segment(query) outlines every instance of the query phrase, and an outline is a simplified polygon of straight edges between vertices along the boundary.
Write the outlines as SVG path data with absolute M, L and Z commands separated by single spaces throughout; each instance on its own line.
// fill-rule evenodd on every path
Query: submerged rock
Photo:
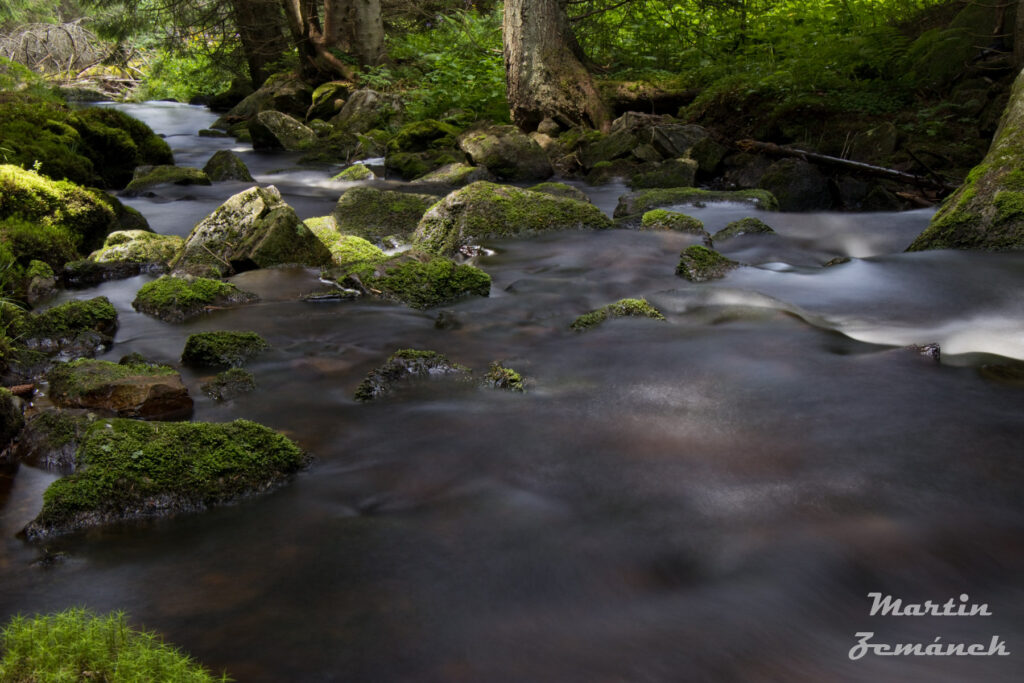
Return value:
M 241 368 L 232 368 L 216 375 L 212 381 L 204 383 L 200 387 L 203 392 L 215 400 L 219 402 L 232 400 L 238 396 L 255 390 L 256 386 L 254 375 L 250 372 Z
M 451 362 L 448 358 L 437 352 L 429 350 L 401 349 L 392 354 L 383 365 L 370 372 L 357 389 L 355 393 L 355 400 L 365 402 L 377 399 L 391 393 L 397 384 L 414 379 L 444 376 L 465 376 L 469 374 L 468 368 Z
M 459 137 L 458 145 L 470 158 L 474 165 L 485 167 L 500 179 L 513 181 L 530 180 L 544 180 L 554 173 L 547 154 L 536 142 L 513 125 L 492 125 L 468 131 Z
M 116 418 L 97 421 L 87 429 L 75 455 L 75 472 L 51 484 L 44 494 L 43 510 L 25 529 L 27 538 L 34 540 L 131 519 L 159 517 L 200 510 L 274 488 L 284 482 L 308 461 L 301 448 L 285 437 L 264 426 L 244 420 L 223 424 L 178 422 L 156 423 Z
M 708 235 L 702 221 L 686 214 L 659 209 L 654 209 L 643 214 L 640 224 L 640 230 L 672 230 L 707 237 Z
M 170 264 L 174 274 L 186 274 L 207 277 L 223 277 L 249 270 L 284 264 L 319 266 L 330 263 L 330 255 L 327 249 L 298 217 L 293 209 L 282 200 L 279 192 L 273 185 L 266 188 L 253 187 L 233 196 L 195 226 L 176 259 Z
M 182 364 L 203 367 L 215 367 L 219 366 L 238 367 L 246 363 L 260 352 L 269 348 L 269 344 L 256 332 L 217 331 L 193 334 L 188 337 L 181 358 Z
M 248 168 L 239 156 L 229 150 L 219 150 L 208 160 L 202 171 L 212 180 L 216 182 L 234 180 L 249 182 L 253 182 L 253 178 Z
M 91 359 L 81 359 L 55 366 L 46 376 L 50 386 L 50 398 L 58 406 L 68 408 L 85 408 L 112 416 L 159 420 L 186 419 L 192 414 L 193 403 L 178 372 L 167 366 L 143 364 L 123 364 Z
M 588 203 L 527 190 L 480 181 L 455 191 L 433 206 L 421 219 L 413 236 L 414 243 L 427 251 L 441 255 L 454 255 L 463 246 L 480 243 L 483 239 L 569 229 L 602 229 L 611 227 L 611 222 L 599 209 Z
M 775 231 L 769 226 L 760 220 L 754 217 L 748 217 L 731 222 L 713 235 L 713 240 L 717 241 L 721 241 L 747 234 L 775 234 Z
M 659 310 L 643 299 L 626 298 L 577 317 L 570 326 L 575 331 L 580 332 L 596 327 L 610 318 L 617 317 L 644 317 L 664 321 L 665 317 Z
M 522 375 L 513 369 L 504 366 L 499 362 L 496 361 L 491 363 L 483 380 L 483 385 L 491 388 L 514 392 L 525 393 L 525 388 L 524 381 Z
M 701 282 L 724 277 L 730 271 L 739 266 L 737 262 L 731 260 L 713 250 L 703 246 L 695 245 L 687 248 L 680 254 L 680 261 L 676 269 L 676 274 L 693 282 Z
M 396 236 L 404 238 L 411 234 L 428 208 L 439 200 L 435 195 L 409 193 L 365 187 L 354 187 L 345 192 L 339 199 L 332 213 L 338 230 L 344 234 L 355 235 L 378 244 L 388 237 Z
M 121 194 L 128 197 L 138 196 L 156 186 L 164 184 L 189 185 L 212 185 L 209 177 L 201 170 L 197 168 L 165 165 L 157 166 L 141 166 L 136 169 L 134 178 L 125 188 Z
M 141 287 L 131 305 L 138 311 L 151 315 L 167 322 L 178 323 L 203 314 L 214 308 L 219 308 L 254 302 L 258 300 L 257 295 L 241 290 L 232 284 L 206 278 L 185 278 L 169 276 L 163 276 Z
M 699 205 L 711 202 L 734 202 L 751 204 L 762 210 L 778 210 L 778 203 L 771 193 L 763 190 L 716 191 L 693 188 L 668 188 L 664 189 L 651 189 L 628 193 L 619 198 L 618 204 L 613 214 L 616 218 L 641 215 L 652 209 L 665 206 L 688 204 Z
M 333 177 L 334 180 L 345 181 L 359 181 L 376 179 L 376 175 L 368 167 L 361 163 L 357 163 L 345 169 Z

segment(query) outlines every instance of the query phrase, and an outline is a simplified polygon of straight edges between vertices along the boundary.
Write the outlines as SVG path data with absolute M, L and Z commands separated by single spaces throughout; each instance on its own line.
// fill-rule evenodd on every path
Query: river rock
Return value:
M 704 282 L 709 280 L 723 278 L 730 271 L 738 267 L 738 263 L 727 258 L 715 251 L 703 246 L 695 245 L 687 248 L 680 254 L 680 261 L 676 269 L 676 274 L 693 282 Z
M 258 297 L 254 294 L 241 290 L 233 284 L 201 277 L 184 277 L 162 276 L 156 280 L 149 282 L 138 291 L 131 305 L 137 310 L 171 323 L 180 323 L 203 314 L 216 308 L 223 308 L 257 301 Z
M 662 209 L 654 209 L 643 214 L 640 224 L 640 230 L 671 230 L 695 235 L 703 237 L 709 237 L 702 221 L 686 214 Z
M 311 149 L 318 144 L 318 137 L 314 131 L 297 119 L 278 111 L 269 110 L 261 112 L 248 123 L 254 149 L 261 150 L 283 149 L 289 151 L 303 151 Z
M 770 166 L 760 180 L 759 187 L 770 192 L 776 197 L 780 210 L 787 211 L 818 211 L 830 209 L 833 203 L 828 181 L 817 167 L 801 159 L 788 158 L 777 161 Z
M 106 415 L 159 420 L 173 420 L 186 419 L 192 414 L 193 402 L 178 373 L 167 366 L 140 364 L 122 364 L 90 359 L 82 359 L 55 366 L 47 375 L 50 399 L 60 407 L 89 409 Z
M 384 128 L 399 118 L 402 112 L 401 100 L 396 96 L 382 93 L 369 89 L 362 89 L 354 92 L 345 103 L 340 112 L 329 121 L 335 128 L 351 134 L 365 133 L 377 128 Z
M 211 185 L 210 179 L 202 170 L 197 168 L 166 165 L 158 166 L 140 166 L 136 168 L 134 178 L 121 193 L 123 196 L 132 197 L 138 196 L 154 187 L 164 184 L 186 185 Z
M 184 243 L 184 238 L 172 235 L 163 235 L 139 230 L 114 231 L 107 236 L 102 248 L 89 255 L 89 260 L 98 263 L 121 263 L 136 264 L 140 266 L 139 272 L 165 268 L 170 261 L 174 259 Z
M 470 158 L 473 164 L 485 167 L 501 179 L 514 181 L 529 180 L 543 180 L 553 175 L 553 169 L 546 153 L 537 143 L 513 125 L 501 126 L 493 125 L 468 131 L 459 137 L 459 146 Z
M 45 493 L 41 512 L 24 530 L 29 541 L 131 519 L 162 517 L 178 513 L 198 511 L 277 487 L 309 462 L 307 457 L 298 446 L 285 437 L 264 426 L 244 420 L 223 424 L 184 422 L 150 422 L 116 418 L 99 420 L 88 427 L 75 454 L 75 472 L 51 484 Z
M 0 460 L 6 452 L 11 442 L 18 434 L 24 425 L 24 420 L 21 408 L 21 401 L 6 388 L 0 387 Z
M 553 196 L 567 198 L 582 202 L 591 203 L 589 196 L 587 194 L 575 187 L 565 183 L 555 182 L 545 182 L 526 188 L 530 191 L 535 192 L 539 192 Z
M 373 296 L 400 302 L 417 309 L 427 309 L 450 304 L 459 299 L 469 296 L 489 296 L 491 285 L 491 277 L 482 270 L 467 264 L 457 264 L 450 259 L 421 252 L 414 249 L 386 259 L 359 262 L 331 270 L 327 275 L 338 282 L 343 291 L 355 290 L 366 296 Z
M 240 157 L 230 150 L 219 150 L 208 160 L 203 170 L 212 181 L 222 181 L 235 180 L 249 182 L 254 180 L 249 170 Z
M 171 264 L 174 274 L 187 274 L 208 277 L 224 277 L 248 270 L 284 264 L 318 266 L 330 263 L 330 254 L 321 242 L 299 219 L 294 210 L 282 200 L 279 192 L 273 185 L 265 188 L 254 187 L 233 196 L 194 227 L 178 256 Z
M 80 440 L 88 427 L 97 417 L 95 413 L 84 409 L 58 410 L 50 409 L 37 413 L 28 420 L 20 435 L 15 453 L 15 459 L 46 470 L 55 470 L 66 474 L 75 470 L 75 454 Z
M 192 334 L 188 338 L 181 356 L 181 362 L 186 365 L 200 367 L 237 367 L 242 366 L 262 351 L 268 349 L 269 345 L 257 332 L 215 331 Z
M 775 234 L 775 231 L 769 226 L 760 220 L 754 217 L 748 217 L 731 222 L 713 235 L 713 240 L 717 241 L 721 241 L 747 234 Z
M 439 255 L 454 255 L 463 246 L 480 243 L 483 239 L 570 229 L 603 229 L 612 227 L 611 221 L 592 204 L 513 187 L 480 181 L 455 191 L 433 206 L 423 216 L 413 235 L 414 242 L 424 250 Z
M 434 195 L 409 193 L 366 187 L 356 187 L 348 190 L 340 197 L 332 213 L 338 230 L 343 234 L 358 236 L 375 243 L 381 243 L 385 238 L 396 236 L 403 239 L 410 236 L 429 207 L 438 201 L 438 197 Z
M 632 176 L 629 181 L 631 189 L 652 188 L 673 188 L 693 186 L 698 168 L 698 163 L 690 159 L 671 159 L 666 161 L 650 165 L 643 171 Z
M 765 190 L 716 191 L 693 188 L 664 188 L 642 190 L 625 194 L 620 197 L 613 215 L 617 218 L 638 217 L 652 209 L 665 206 L 690 204 L 697 205 L 713 202 L 732 202 L 750 204 L 762 210 L 778 210 L 778 203 L 774 196 Z
M 6 332 L 9 336 L 20 338 L 28 349 L 50 356 L 61 355 L 67 357 L 91 356 L 111 346 L 118 326 L 117 311 L 106 297 L 96 297 L 92 299 L 71 301 L 51 308 L 41 313 L 22 316 L 15 320 Z
M 356 390 L 355 399 L 360 402 L 366 402 L 377 399 L 392 393 L 397 385 L 411 380 L 445 376 L 465 376 L 469 374 L 468 368 L 451 362 L 446 356 L 432 350 L 402 349 L 392 354 L 383 365 L 370 372 Z
M 305 115 L 305 119 L 310 122 L 314 120 L 327 120 L 339 113 L 350 93 L 350 84 L 342 81 L 331 81 L 318 86 L 312 93 L 312 102 Z
M 228 112 L 220 121 L 239 121 L 253 119 L 260 111 L 275 110 L 296 117 L 303 118 L 311 105 L 313 89 L 298 76 L 291 73 L 279 73 L 268 78 L 260 88 L 246 97 Z
M 334 176 L 333 180 L 352 182 L 372 180 L 378 177 L 367 166 L 361 163 L 356 163 Z
M 666 318 L 659 310 L 644 299 L 626 298 L 577 317 L 570 326 L 574 331 L 581 332 L 594 328 L 610 318 L 627 317 L 643 317 L 662 321 Z
M 429 185 L 446 188 L 458 188 L 480 180 L 492 182 L 497 180 L 496 176 L 485 167 L 471 165 L 463 162 L 447 164 L 436 169 L 417 179 L 412 183 L 418 185 Z

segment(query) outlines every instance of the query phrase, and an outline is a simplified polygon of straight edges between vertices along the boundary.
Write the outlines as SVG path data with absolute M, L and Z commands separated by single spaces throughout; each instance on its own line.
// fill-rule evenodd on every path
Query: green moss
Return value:
M 112 336 L 117 327 L 118 319 L 116 309 L 106 297 L 96 297 L 92 299 L 71 301 L 49 309 L 44 312 L 22 319 L 25 327 L 22 331 L 25 337 L 44 338 L 56 338 L 74 336 L 83 331 L 97 331 Z
M 664 315 L 656 308 L 643 299 L 626 298 L 577 317 L 570 326 L 574 331 L 581 332 L 593 328 L 613 317 L 644 317 L 659 320 L 665 320 Z
M 195 278 L 189 279 L 170 276 L 163 276 L 141 287 L 132 304 L 135 309 L 169 322 L 181 322 L 188 318 L 201 314 L 210 308 L 248 302 L 256 300 L 255 295 L 242 291 L 232 284 L 206 278 Z
M 105 388 L 112 383 L 131 377 L 165 377 L 179 374 L 172 368 L 167 366 L 144 363 L 134 363 L 124 364 L 92 359 L 79 359 L 71 362 L 57 364 L 47 375 L 51 396 L 60 404 L 87 396 Z
M 494 237 L 502 237 L 564 229 L 600 229 L 612 227 L 611 221 L 598 209 L 591 204 L 503 185 L 479 181 L 451 193 L 423 216 L 413 237 L 418 246 L 431 253 L 442 255 L 454 254 L 460 247 Z
M 676 274 L 694 282 L 701 282 L 724 277 L 727 272 L 735 268 L 738 264 L 715 251 L 699 245 L 687 247 L 680 255 L 680 261 L 676 269 Z
M 61 269 L 66 262 L 75 260 L 78 256 L 76 245 L 79 240 L 64 226 L 30 221 L 16 217 L 0 218 L 0 241 L 10 254 L 13 262 L 27 271 L 32 263 L 44 263 L 51 271 Z
M 630 178 L 629 184 L 632 189 L 647 188 L 679 188 L 693 186 L 698 166 L 696 161 L 689 159 L 673 159 L 661 163 L 654 169 L 638 173 Z
M 217 331 L 193 334 L 188 337 L 181 358 L 182 363 L 194 366 L 208 367 L 225 366 L 237 367 L 243 365 L 260 352 L 269 348 L 269 344 L 258 334 L 254 332 Z
M 497 362 L 492 362 L 489 367 L 488 371 L 484 377 L 484 384 L 495 388 L 515 392 L 525 392 L 525 387 L 523 378 L 521 374 L 514 370 L 503 366 Z
M 641 222 L 641 230 L 673 230 L 698 235 L 707 235 L 702 221 L 686 214 L 659 209 L 654 209 L 643 214 Z
M 122 192 L 126 196 L 136 196 L 153 187 L 163 184 L 190 185 L 212 185 L 211 180 L 202 169 L 187 167 L 181 167 L 169 165 L 157 165 L 131 180 Z
M 10 442 L 18 433 L 24 425 L 24 419 L 21 411 L 18 407 L 16 397 L 7 389 L 0 386 L 0 453 L 4 450 Z
M 614 213 L 616 218 L 642 214 L 652 209 L 664 206 L 680 204 L 700 204 L 708 202 L 736 202 L 749 203 L 763 210 L 778 210 L 778 204 L 772 193 L 762 190 L 716 191 L 693 188 L 665 188 L 643 190 L 627 194 L 620 198 Z
M 341 233 L 361 237 L 372 242 L 379 242 L 386 237 L 397 235 L 404 236 L 412 232 L 420 219 L 429 207 L 437 201 L 436 197 L 429 195 L 398 192 L 366 187 L 356 187 L 348 190 L 340 198 L 332 214 Z
M 1004 190 L 996 193 L 993 200 L 996 210 L 996 214 L 993 223 L 997 225 L 1024 219 L 1024 192 Z
M 0 219 L 15 218 L 65 231 L 75 249 L 90 250 L 97 248 L 108 232 L 116 226 L 115 212 L 93 192 L 66 181 L 53 181 L 38 174 L 12 165 L 0 165 Z
M 563 197 L 585 202 L 590 202 L 589 197 L 583 192 L 577 188 L 567 184 L 558 182 L 545 182 L 527 188 L 529 191 L 538 192 L 558 197 Z
M 723 240 L 746 234 L 774 234 L 775 231 L 769 226 L 757 218 L 751 217 L 744 217 L 746 218 L 731 222 L 713 236 L 713 240 Z
M 385 167 L 389 174 L 395 174 L 406 180 L 415 180 L 423 177 L 439 168 L 464 161 L 464 155 L 455 148 L 430 149 L 422 152 L 403 152 L 389 153 L 385 160 Z
M 356 181 L 371 180 L 377 177 L 368 167 L 363 164 L 357 163 L 347 168 L 333 177 L 334 180 L 345 181 Z
M 247 393 L 256 389 L 256 383 L 254 375 L 250 372 L 241 368 L 232 368 L 218 374 L 212 381 L 201 384 L 201 390 L 216 401 L 225 401 L 230 400 L 240 394 Z
M 107 188 L 123 188 L 132 178 L 134 168 L 139 165 L 168 165 L 174 163 L 170 147 L 145 124 L 118 110 L 106 107 L 90 107 L 77 112 L 70 123 L 79 133 L 86 148 L 86 152 Z
M 489 296 L 491 279 L 488 274 L 472 266 L 456 264 L 446 258 L 434 258 L 427 262 L 411 260 L 395 267 L 387 268 L 384 275 L 363 283 L 382 291 L 385 296 L 397 299 L 414 308 L 425 309 L 447 304 L 467 295 Z
M 138 230 L 113 231 L 107 237 L 102 248 L 90 254 L 89 260 L 101 263 L 130 263 L 167 265 L 177 254 L 185 243 L 183 238 L 171 235 L 164 235 Z
M 81 608 L 73 608 L 55 614 L 30 617 L 16 616 L 4 627 L 0 641 L 0 670 L 4 681 L 173 681 L 177 683 L 211 683 L 228 679 L 214 676 L 189 657 L 168 644 L 157 634 L 136 630 L 130 626 L 125 615 L 119 611 L 101 617 Z
M 264 426 L 244 420 L 223 424 L 189 423 L 156 423 L 122 419 L 96 421 L 87 431 L 76 454 L 76 472 L 53 483 L 45 492 L 42 511 L 27 529 L 30 537 L 70 531 L 99 523 L 165 514 L 178 510 L 197 510 L 266 489 L 282 481 L 304 464 L 304 453 L 293 442 Z
M 456 146 L 456 138 L 461 130 L 450 124 L 430 119 L 411 123 L 402 127 L 388 143 L 386 147 L 388 154 L 424 152 L 431 149 L 446 148 L 452 148 Z
M 51 279 L 55 277 L 55 274 L 50 265 L 42 261 L 36 260 L 32 260 L 29 264 L 24 275 L 28 278 L 34 278 Z
M 450 375 L 466 375 L 469 371 L 463 366 L 453 363 L 444 355 L 431 350 L 409 349 L 400 349 L 390 356 L 383 365 L 370 372 L 357 388 L 355 394 L 355 400 L 361 402 L 373 400 L 391 393 L 397 384 L 413 379 Z
M 331 253 L 331 261 L 334 266 L 343 267 L 365 262 L 376 263 L 384 261 L 387 257 L 381 249 L 363 238 L 352 235 L 343 235 L 336 229 L 333 217 L 327 216 L 305 220 L 306 224 Z

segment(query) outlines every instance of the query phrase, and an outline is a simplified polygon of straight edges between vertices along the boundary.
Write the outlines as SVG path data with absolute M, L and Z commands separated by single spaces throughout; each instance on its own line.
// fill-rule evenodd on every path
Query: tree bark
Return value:
M 505 0 L 503 31 L 504 55 L 508 99 L 513 122 L 526 131 L 534 131 L 544 118 L 549 117 L 564 125 L 584 125 L 607 131 L 612 115 L 596 89 L 591 75 L 573 51 L 575 40 L 571 33 L 564 0 Z
M 281 59 L 289 47 L 285 34 L 286 30 L 279 0 L 231 0 L 239 37 L 248 64 L 252 86 L 258 89 L 270 74 L 269 71 L 273 63 Z
M 351 55 L 361 65 L 378 65 L 383 57 L 383 41 L 384 35 L 380 0 L 323 0 L 323 25 L 320 20 L 320 4 L 315 0 L 281 0 L 301 59 L 304 75 L 313 78 L 324 77 L 331 78 L 340 77 L 353 80 L 356 75 L 351 65 L 340 59 L 336 53 Z
M 1013 37 L 1013 61 L 1015 68 L 1019 69 L 1024 68 L 1024 2 L 1018 2 L 1016 9 L 1015 27 Z

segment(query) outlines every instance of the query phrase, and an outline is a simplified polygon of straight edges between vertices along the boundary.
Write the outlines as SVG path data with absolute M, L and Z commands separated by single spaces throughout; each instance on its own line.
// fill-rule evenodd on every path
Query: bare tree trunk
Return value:
M 361 65 L 377 65 L 382 60 L 384 35 L 380 0 L 323 0 L 323 22 L 321 26 L 318 0 L 282 0 L 296 44 L 303 62 L 304 72 L 308 75 L 321 75 L 354 79 L 355 73 L 351 66 L 338 57 L 337 53 L 351 55 Z
M 1015 29 L 1013 35 L 1013 52 L 1014 66 L 1018 69 L 1024 68 L 1024 2 L 1018 2 L 1016 12 Z
M 279 0 L 231 0 L 240 40 L 246 57 L 253 86 L 258 88 L 270 74 L 268 69 L 287 52 L 289 45 L 285 35 L 286 30 Z
M 575 42 L 570 30 L 564 0 L 505 0 L 503 31 L 504 55 L 508 98 L 513 122 L 524 130 L 533 131 L 544 118 L 549 117 L 564 125 L 580 124 L 606 130 L 610 124 L 610 110 L 602 100 L 589 73 L 572 49 Z

